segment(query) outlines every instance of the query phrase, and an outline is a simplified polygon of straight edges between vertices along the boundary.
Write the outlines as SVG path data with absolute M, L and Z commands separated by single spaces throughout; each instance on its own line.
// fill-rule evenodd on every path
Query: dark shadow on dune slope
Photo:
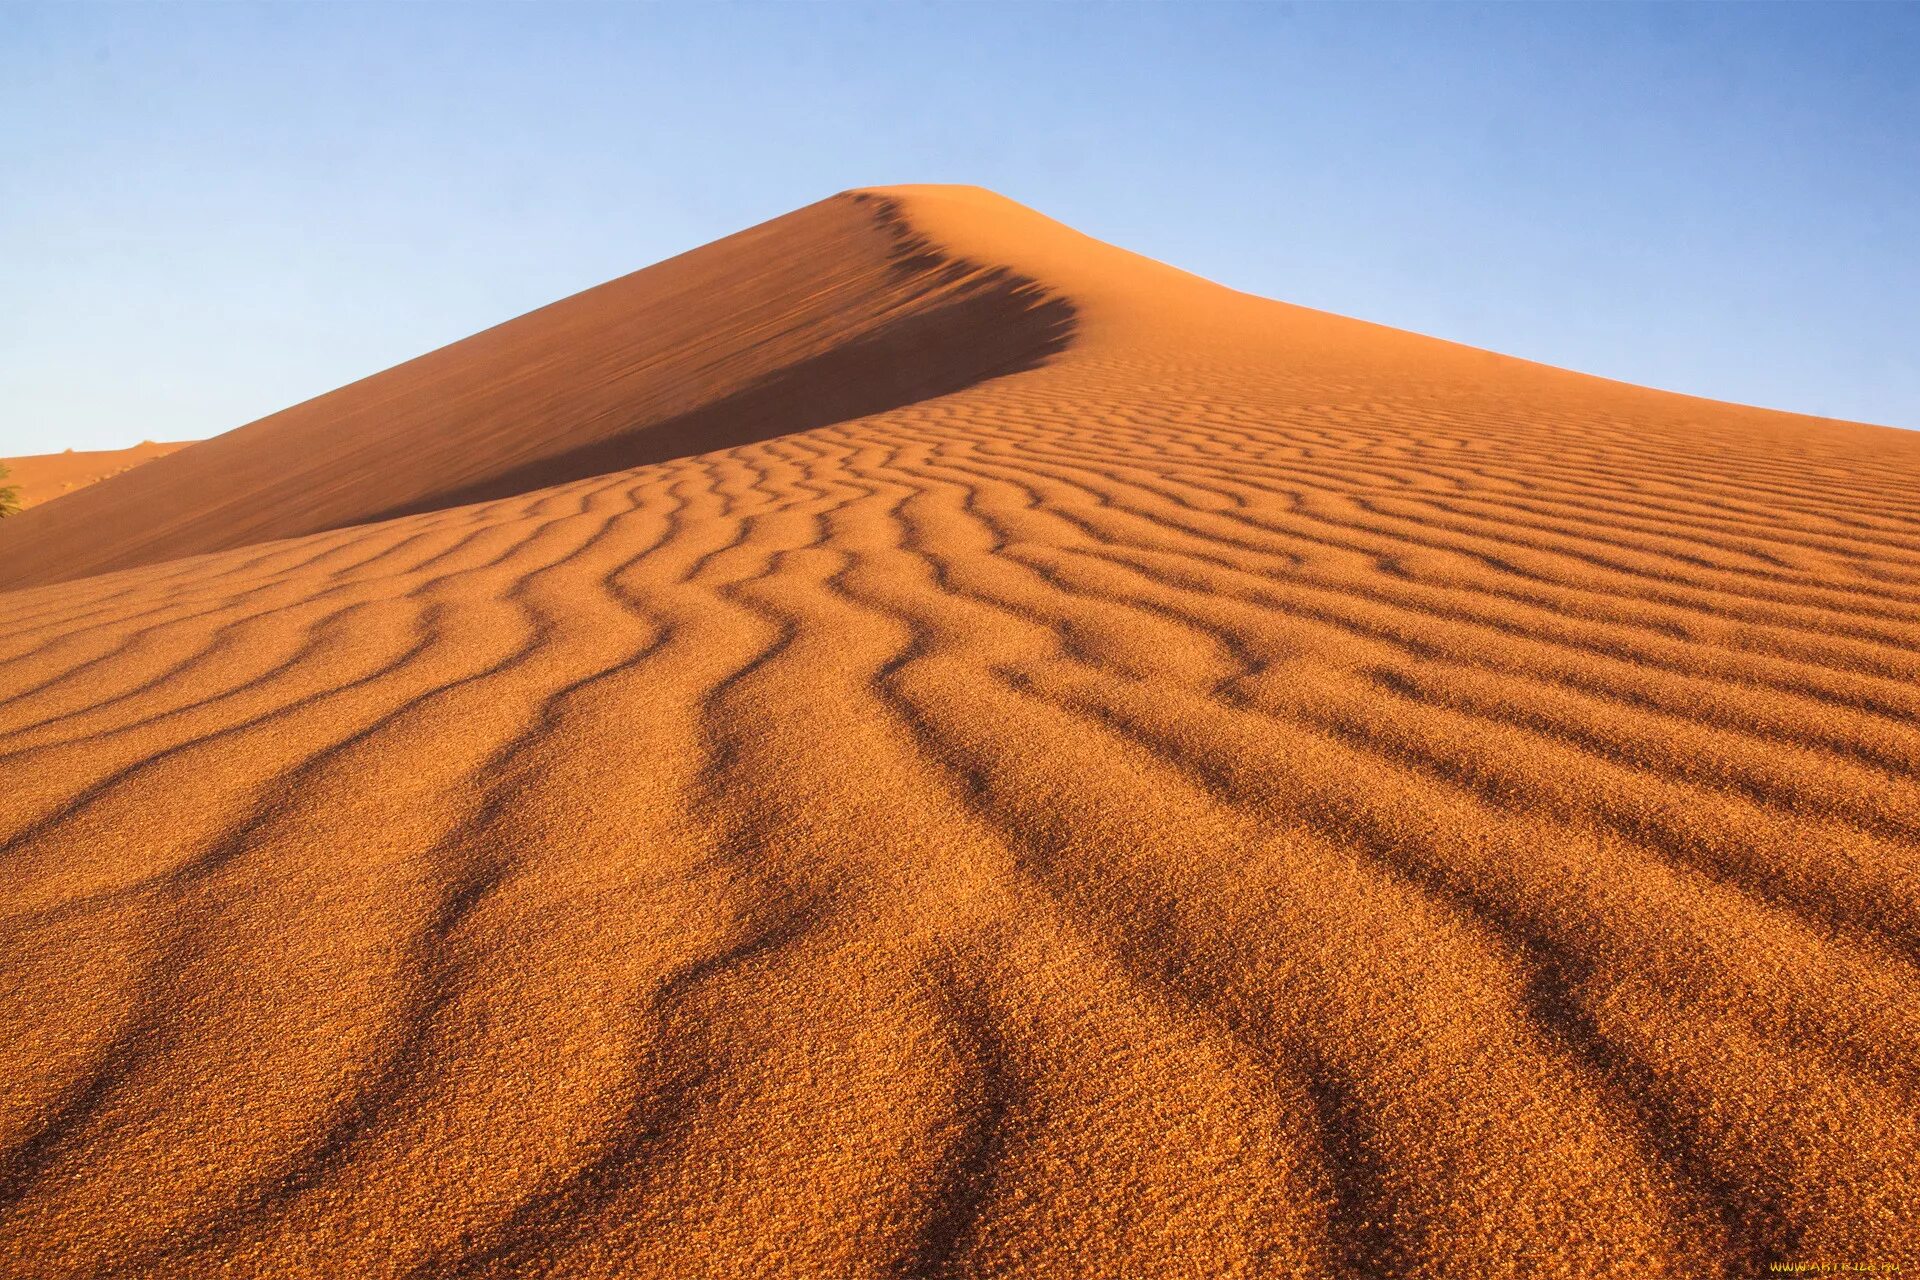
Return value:
M 973 276 L 949 300 L 903 315 L 819 355 L 791 364 L 715 401 L 659 420 L 643 420 L 618 433 L 496 474 L 481 482 L 451 487 L 369 516 L 378 520 L 496 499 L 611 472 L 752 443 L 886 411 L 965 389 L 986 380 L 1038 367 L 1067 347 L 1075 324 L 1072 304 L 1011 273 L 949 262 L 942 282 Z

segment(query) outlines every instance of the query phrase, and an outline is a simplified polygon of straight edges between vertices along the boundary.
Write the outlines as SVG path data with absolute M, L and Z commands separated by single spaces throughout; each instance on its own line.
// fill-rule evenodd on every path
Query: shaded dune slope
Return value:
M 663 379 L 722 347 L 727 370 L 621 396 L 588 427 L 557 411 L 535 449 L 494 398 L 582 406 L 582 389 L 474 358 L 474 396 L 398 448 L 488 461 L 315 496 L 288 539 L 264 459 L 209 516 L 131 514 L 65 561 L 44 522 L 0 629 L 0 1261 L 30 1276 L 1749 1276 L 1791 1259 L 1917 1260 L 1920 1241 L 1920 436 L 1639 390 L 1237 294 L 1085 238 L 984 191 L 902 187 L 801 212 L 821 250 L 752 321 L 777 353 L 656 314 L 670 347 L 610 343 Z M 863 350 L 931 314 L 981 347 L 940 360 L 945 330 L 903 343 L 918 370 L 875 402 L 841 374 L 903 364 Z M 143 481 L 254 446 L 214 441 L 95 487 L 101 521 Z M 375 378 L 336 394 L 353 430 L 383 442 Z M 460 388 L 400 369 L 413 424 Z M 319 440 L 328 424 L 299 418 L 234 434 Z M 817 409 L 784 414 L 766 379 L 794 378 Z M 176 548 L 212 553 L 62 582 Z

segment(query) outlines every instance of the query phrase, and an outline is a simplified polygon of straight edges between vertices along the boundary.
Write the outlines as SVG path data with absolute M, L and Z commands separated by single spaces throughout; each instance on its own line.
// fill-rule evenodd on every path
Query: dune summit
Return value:
M 978 189 L 913 186 L 840 195 L 97 484 L 0 524 L 0 1201 L 0 1272 L 25 1276 L 904 1276 L 1738 1277 L 1795 1261 L 1920 1262 L 1920 436 L 1639 389 L 1236 293 L 1092 240 Z

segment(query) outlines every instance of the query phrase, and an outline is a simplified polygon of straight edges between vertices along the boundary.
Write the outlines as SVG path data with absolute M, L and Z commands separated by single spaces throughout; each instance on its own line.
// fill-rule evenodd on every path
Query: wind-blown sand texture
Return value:
M 972 188 L 905 188 L 836 197 L 23 514 L 0 530 L 0 890 L 0 1261 L 20 1276 L 881 1276 L 1736 1277 L 1793 1259 L 1920 1260 L 1920 436 L 1623 386 L 1239 294 L 1106 246 Z
M 191 442 L 167 443 L 144 441 L 137 445 L 119 450 L 68 450 L 59 453 L 0 459 L 0 463 L 10 474 L 0 480 L 0 485 L 15 488 L 21 509 L 31 508 L 151 460 L 183 449 Z

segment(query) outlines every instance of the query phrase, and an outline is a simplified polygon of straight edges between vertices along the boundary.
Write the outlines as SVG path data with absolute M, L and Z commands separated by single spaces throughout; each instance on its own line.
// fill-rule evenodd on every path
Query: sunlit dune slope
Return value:
M 0 463 L 9 473 L 0 483 L 15 489 L 22 509 L 30 508 L 85 487 L 116 474 L 186 447 L 186 443 L 160 443 L 144 441 L 137 445 L 119 450 L 68 450 L 59 453 L 0 459 Z
M 1090 240 L 985 191 L 910 187 L 838 197 L 27 513 L 1 538 L 0 635 L 0 1271 L 16 1276 L 1747 1277 L 1794 1260 L 1920 1261 L 1920 436 L 1655 393 L 1241 295 Z

